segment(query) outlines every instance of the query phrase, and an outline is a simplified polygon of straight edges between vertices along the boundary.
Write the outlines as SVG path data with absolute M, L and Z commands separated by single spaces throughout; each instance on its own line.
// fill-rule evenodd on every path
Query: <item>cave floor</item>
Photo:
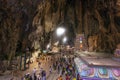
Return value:
M 102 80 L 102 78 L 106 78 L 104 79 L 107 80 L 111 78 L 115 78 L 110 80 L 114 80 L 118 79 L 119 80 L 120 72 L 119 73 L 120 69 L 120 62 L 114 61 L 112 58 L 113 55 L 106 54 L 102 53 L 99 54 L 95 52 L 80 52 L 76 55 L 78 55 L 76 59 L 76 62 L 79 58 L 80 61 L 74 63 L 76 63 L 76 66 L 78 66 L 78 73 L 80 70 L 80 74 L 81 78 L 85 79 L 86 80 Z M 12 78 L 14 76 L 14 80 L 21 80 L 21 76 L 22 77 L 27 73 L 28 73 L 32 74 L 33 68 L 36 68 L 37 70 L 37 74 L 39 74 L 40 68 L 39 70 L 38 64 L 37 62 L 33 62 L 35 63 L 31 64 L 29 69 L 25 71 L 20 72 L 20 74 L 16 74 L 16 72 L 13 76 L 11 75 L 0 76 L 0 80 L 8 80 Z M 45 60 L 40 60 L 41 64 L 41 69 L 42 67 L 45 71 L 46 69 L 47 80 L 56 80 L 60 74 L 59 75 L 57 71 L 53 71 L 52 74 L 49 74 L 49 69 L 51 65 L 55 60 L 51 61 L 52 60 L 47 60 L 46 62 L 46 58 Z M 57 60 L 60 56 L 58 53 L 56 56 L 56 58 Z M 65 80 L 65 76 L 63 74 L 62 78 L 63 76 L 63 80 Z M 50 56 L 51 59 L 54 56 Z M 19 75 L 19 77 L 15 77 L 17 75 Z M 70 54 L 67 55 L 70 56 Z M 88 64 L 85 64 L 86 63 Z M 92 66 L 94 67 L 91 67 Z M 109 67 L 111 68 L 108 68 Z
M 42 63 L 41 64 L 39 69 L 38 62 L 35 61 L 34 63 L 30 64 L 30 68 L 24 71 L 20 71 L 19 73 L 15 73 L 6 75 L 0 76 L 0 80 L 11 80 L 13 77 L 13 80 L 22 80 L 20 79 L 26 75 L 24 74 L 28 74 L 28 72 L 31 76 L 33 73 L 33 69 L 36 68 L 36 75 L 38 75 L 40 71 L 40 68 L 41 68 L 46 71 L 46 76 L 47 80 L 56 80 L 59 76 L 60 74 L 55 70 L 54 69 L 50 75 L 49 70 L 50 66 L 52 66 L 52 63 L 56 60 L 53 60 L 51 61 L 52 56 L 47 56 L 46 56 L 43 61 L 42 59 L 38 60 Z M 49 57 L 49 60 L 46 60 L 46 58 L 48 58 Z M 59 55 L 56 55 L 56 57 L 59 57 Z M 63 79 L 66 80 L 64 78 L 66 77 L 63 76 Z
M 101 53 L 91 52 L 79 52 L 78 54 L 80 57 L 87 65 L 92 66 L 98 66 L 112 68 L 110 67 L 115 68 L 120 68 L 120 61 L 118 61 L 114 59 L 114 55 L 110 54 Z M 120 59 L 119 58 L 119 60 L 120 60 Z

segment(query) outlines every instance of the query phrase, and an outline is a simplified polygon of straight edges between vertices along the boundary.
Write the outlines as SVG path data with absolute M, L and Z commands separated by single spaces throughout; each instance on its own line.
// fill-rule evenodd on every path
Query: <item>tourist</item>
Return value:
M 62 69 L 62 76 L 64 74 L 65 70 L 64 66 Z
M 40 68 L 40 75 L 42 73 L 43 69 L 44 68 Z
M 68 76 L 66 73 L 66 80 L 70 80 L 69 74 Z
M 50 74 L 52 73 L 52 69 L 51 65 L 49 70 Z
M 9 80 L 14 80 L 14 77 L 13 77 Z
M 30 76 L 29 78 L 30 74 L 28 72 L 25 76 L 25 80 L 29 80 Z
M 36 74 L 36 68 L 33 69 L 33 74 Z
M 75 77 L 71 80 L 77 80 Z
M 38 62 L 38 68 L 40 68 L 41 62 Z
M 79 73 L 78 75 L 77 73 L 77 80 L 81 80 L 80 77 Z
M 37 77 L 35 73 L 34 76 L 34 80 L 37 80 Z
M 36 73 L 36 68 L 34 68 L 32 74 L 32 76 L 33 80 L 34 80 Z
M 33 80 L 32 77 L 32 75 L 30 75 L 29 78 L 29 80 Z
M 47 55 L 46 57 L 46 62 L 47 60 Z
M 60 75 L 57 80 L 63 80 L 62 77 L 62 75 Z
M 53 63 L 53 68 L 55 71 L 55 63 Z
M 24 75 L 21 79 L 21 80 L 25 80 L 25 76 Z
M 57 65 L 58 73 L 60 72 L 60 64 Z
M 42 80 L 41 76 L 40 72 L 37 78 L 37 80 Z
M 46 80 L 46 71 L 43 70 L 42 73 L 42 80 Z

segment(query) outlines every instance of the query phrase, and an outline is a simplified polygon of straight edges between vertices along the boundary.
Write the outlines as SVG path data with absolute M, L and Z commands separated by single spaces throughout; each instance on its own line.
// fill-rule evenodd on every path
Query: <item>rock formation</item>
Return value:
M 72 45 L 73 45 L 76 33 L 77 34 L 85 34 L 86 39 L 88 44 L 88 46 L 91 50 L 92 51 L 106 51 L 110 52 L 113 51 L 120 42 L 120 0 L 0 0 L 0 38 L 1 36 L 0 43 L 0 59 L 4 58 L 8 58 L 10 61 L 13 56 L 15 56 L 16 50 L 17 52 L 21 51 L 24 52 L 29 46 L 30 50 L 34 48 L 36 49 L 38 48 L 45 49 L 45 47 L 50 41 L 52 35 L 53 37 L 54 30 L 58 27 L 62 25 L 67 29 L 66 35 L 67 35 L 69 39 L 68 43 Z M 93 46 L 91 43 L 91 40 L 93 44 L 94 42 Z M 91 47 L 91 45 L 92 46 L 92 50 Z
M 42 26 L 45 28 L 45 32 L 48 32 L 59 25 L 62 21 L 64 23 L 66 28 L 70 30 L 71 28 L 74 32 L 72 34 L 83 33 L 84 33 L 88 42 L 89 49 L 90 48 L 89 44 L 91 44 L 92 43 L 88 41 L 90 37 L 92 41 L 93 39 L 93 43 L 97 45 L 91 45 L 96 48 L 92 49 L 92 51 L 105 51 L 109 52 L 113 51 L 116 47 L 116 45 L 120 43 L 120 27 L 119 29 L 120 24 L 119 20 L 120 18 L 120 14 L 119 16 L 120 10 L 119 11 L 120 6 L 120 2 L 116 0 L 100 0 L 102 1 L 96 0 L 91 0 L 93 1 L 87 0 L 60 0 L 62 1 L 56 0 L 49 0 L 44 3 L 45 6 L 42 5 L 41 4 L 39 9 L 41 8 L 42 10 L 37 10 L 39 11 L 37 15 L 35 16 L 39 15 L 43 16 L 41 17 L 35 19 L 39 19 L 43 21 L 44 21 L 44 24 L 40 26 Z M 44 19 L 42 20 L 43 17 L 44 14 Z M 92 37 L 96 37 L 97 38 L 92 38 Z M 37 23 L 41 22 L 39 21 L 40 22 L 35 22 Z M 71 35 L 69 32 L 70 36 L 72 36 Z M 72 35 L 73 38 L 74 38 L 73 36 L 75 35 Z M 71 39 L 73 40 L 75 39 Z M 46 25 L 47 24 L 49 25 Z

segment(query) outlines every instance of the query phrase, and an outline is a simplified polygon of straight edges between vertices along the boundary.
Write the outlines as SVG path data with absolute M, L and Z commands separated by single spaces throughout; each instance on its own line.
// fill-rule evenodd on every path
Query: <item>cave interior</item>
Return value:
M 31 52 L 37 49 L 42 49 L 43 51 L 50 42 L 53 44 L 60 38 L 55 34 L 55 30 L 59 27 L 63 26 L 66 30 L 64 36 L 67 36 L 68 39 L 66 45 L 74 46 L 75 45 L 75 41 L 77 34 L 84 34 L 84 35 L 87 45 L 89 51 L 95 51 L 99 52 L 104 51 L 102 52 L 114 53 L 115 48 L 120 48 L 120 0 L 0 0 L 0 59 L 11 59 L 15 56 L 16 52 L 23 52 L 23 54 L 26 50 L 26 48 L 29 48 Z

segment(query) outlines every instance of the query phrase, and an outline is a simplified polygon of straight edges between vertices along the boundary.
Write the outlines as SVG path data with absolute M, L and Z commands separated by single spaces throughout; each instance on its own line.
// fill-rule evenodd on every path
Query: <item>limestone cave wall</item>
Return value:
M 92 46 L 93 47 L 92 51 L 105 51 L 110 52 L 114 51 L 114 50 L 120 42 L 120 26 L 119 22 L 120 24 L 119 18 L 120 20 L 120 5 L 119 0 L 95 0 L 89 1 L 91 0 L 87 0 L 83 3 L 85 4 L 89 4 L 87 5 L 82 5 L 84 6 L 83 10 L 84 8 L 83 14 L 84 14 L 83 18 L 84 24 L 83 22 L 84 27 L 84 31 L 86 36 L 89 40 L 91 39 L 93 44 L 97 44 L 95 45 L 90 45 L 91 43 L 91 41 L 88 42 L 89 50 Z
M 109 52 L 113 51 L 120 42 L 120 0 L 0 0 L 0 50 L 0 57 L 5 56 L 10 59 L 14 56 L 16 52 L 23 51 L 23 52 L 29 47 L 30 49 L 35 48 L 40 48 L 45 49 L 45 47 L 50 41 L 52 34 L 57 27 L 62 24 L 67 30 L 67 35 L 69 39 L 68 44 L 74 43 L 75 35 L 78 34 L 85 34 L 86 42 L 87 40 L 89 50 L 94 51 L 109 51 Z
M 29 47 L 31 44 L 31 42 L 29 38 L 28 37 L 32 31 L 36 30 L 34 29 L 36 28 L 32 27 L 32 23 L 36 8 L 39 0 L 34 0 L 34 2 L 31 1 L 33 0 L 0 0 L 0 58 L 1 60 L 6 59 L 12 60 L 10 59 L 13 57 L 14 57 L 16 52 L 20 52 L 20 51 L 24 52 L 28 46 Z
M 109 52 L 113 51 L 120 42 L 120 1 L 118 0 L 46 0 L 46 2 L 39 5 L 36 16 L 33 21 L 34 25 L 39 27 L 44 28 L 45 32 L 48 32 L 55 29 L 61 22 L 65 23 L 65 27 L 70 31 L 72 29 L 74 33 L 71 34 L 69 33 L 73 38 L 76 38 L 72 34 L 85 34 L 85 37 L 87 41 L 89 50 L 92 51 L 105 51 Z M 73 40 L 75 39 L 70 39 Z M 70 27 L 71 26 L 73 27 Z

